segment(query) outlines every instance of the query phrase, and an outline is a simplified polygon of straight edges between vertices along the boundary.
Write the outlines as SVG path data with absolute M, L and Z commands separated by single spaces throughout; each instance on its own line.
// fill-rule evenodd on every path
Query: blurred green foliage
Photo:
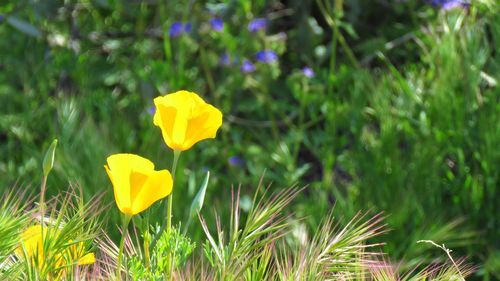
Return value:
M 48 185 L 48 193 L 54 195 L 67 188 L 68 181 L 82 186 L 87 200 L 97 193 L 108 192 L 104 198 L 113 205 L 111 187 L 103 168 L 107 155 L 119 152 L 133 152 L 149 158 L 162 168 L 169 167 L 172 154 L 165 146 L 149 112 L 154 97 L 181 89 L 195 91 L 222 110 L 225 116 L 223 126 L 216 140 L 204 141 L 182 155 L 176 187 L 176 201 L 175 220 L 184 220 L 206 170 L 212 174 L 205 200 L 205 210 L 222 209 L 231 197 L 231 184 L 242 184 L 242 209 L 248 208 L 249 196 L 260 177 L 280 188 L 296 184 L 309 186 L 294 204 L 297 215 L 308 217 L 307 223 L 313 229 L 335 204 L 338 217 L 351 217 L 359 210 L 389 213 L 387 222 L 392 231 L 386 235 L 388 253 L 410 265 L 425 259 L 416 240 L 429 239 L 446 245 L 480 265 L 476 278 L 484 280 L 499 279 L 500 195 L 500 89 L 498 85 L 500 77 L 500 16 L 498 3 L 488 0 L 475 0 L 469 9 L 440 10 L 423 1 L 372 0 L 330 1 L 134 1 L 104 0 L 42 1 L 20 0 L 0 3 L 0 190 L 23 188 L 36 194 L 42 175 L 40 163 L 44 152 L 55 137 L 59 140 L 55 166 Z M 279 57 L 278 62 L 264 63 L 256 61 L 255 52 L 272 49 Z M 174 22 L 192 23 L 191 30 L 176 37 L 169 37 L 169 29 Z M 253 18 L 267 18 L 268 28 L 255 33 L 247 29 Z M 116 231 L 119 211 L 111 207 L 107 219 L 109 229 Z M 241 72 L 241 62 L 245 59 L 252 61 L 257 69 L 250 73 Z M 225 22 L 221 32 L 210 27 L 210 20 L 216 16 Z M 201 225 L 193 224 L 190 232 L 195 242 L 201 237 Z M 316 74 L 309 78 L 300 69 L 310 66 Z M 229 65 L 220 62 L 225 53 L 229 59 Z

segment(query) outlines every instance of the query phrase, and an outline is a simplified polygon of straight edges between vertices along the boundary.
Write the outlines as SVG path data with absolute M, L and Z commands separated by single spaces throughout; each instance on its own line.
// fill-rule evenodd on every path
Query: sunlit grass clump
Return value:
M 97 197 L 88 203 L 83 202 L 76 189 L 70 188 L 67 193 L 50 199 L 44 209 L 30 197 L 20 193 L 11 193 L 3 197 L 4 202 L 0 211 L 0 233 L 2 242 L 0 244 L 0 280 L 72 280 L 76 278 L 85 278 L 95 275 L 91 272 L 97 268 L 92 266 L 96 263 L 95 247 L 94 242 L 102 226 L 95 218 L 102 210 Z M 47 211 L 42 220 L 41 209 Z
M 109 209 L 110 202 L 104 202 L 97 196 L 86 202 L 76 188 L 70 188 L 67 193 L 46 200 L 47 180 L 55 159 L 57 141 L 51 145 L 43 162 L 43 178 L 39 196 L 11 193 L 4 196 L 0 211 L 0 280 L 423 280 L 463 280 L 473 269 L 462 260 L 455 261 L 449 250 L 442 246 L 434 245 L 444 250 L 443 259 L 429 266 L 421 265 L 409 272 L 400 272 L 397 263 L 391 263 L 383 252 L 382 234 L 387 231 L 381 213 L 372 217 L 367 213 L 360 213 L 343 225 L 331 213 L 326 215 L 318 228 L 309 231 L 304 218 L 296 217 L 289 205 L 305 189 L 292 186 L 274 194 L 261 183 L 257 186 L 248 213 L 240 213 L 240 189 L 231 189 L 230 215 L 224 220 L 217 214 L 214 225 L 210 225 L 202 209 L 209 178 L 208 174 L 188 210 L 190 216 L 184 224 L 172 225 L 173 194 L 182 187 L 175 184 L 176 167 L 181 153 L 190 149 L 201 140 L 214 138 L 222 123 L 222 113 L 195 93 L 181 91 L 155 99 L 156 111 L 153 123 L 160 128 L 166 145 L 173 150 L 172 170 L 155 170 L 155 164 L 146 158 L 126 152 L 110 155 L 104 167 L 113 187 L 116 208 Z M 121 239 L 117 244 L 101 227 L 104 222 L 97 220 L 97 214 L 117 210 L 122 214 Z M 190 239 L 189 227 L 197 218 L 205 234 L 204 242 L 199 245 Z M 154 204 L 163 205 L 163 216 L 154 216 L 148 211 Z

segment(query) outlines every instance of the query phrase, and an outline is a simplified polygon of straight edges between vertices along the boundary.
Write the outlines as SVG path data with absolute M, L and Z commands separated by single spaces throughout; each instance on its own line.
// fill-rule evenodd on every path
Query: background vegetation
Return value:
M 243 214 L 249 211 L 252 195 L 261 176 L 276 189 L 307 185 L 292 204 L 295 214 L 308 217 L 296 229 L 315 229 L 334 206 L 335 216 L 348 219 L 360 210 L 387 214 L 386 222 L 391 230 L 383 236 L 386 251 L 406 268 L 430 258 L 427 245 L 415 243 L 422 238 L 441 243 L 480 266 L 473 277 L 479 280 L 500 280 L 499 166 L 500 162 L 500 53 L 500 8 L 494 0 L 474 0 L 469 7 L 446 10 L 427 1 L 372 0 L 328 1 L 122 1 L 118 0 L 36 1 L 4 1 L 0 7 L 0 189 L 3 193 L 14 188 L 36 193 L 42 175 L 40 165 L 43 154 L 54 137 L 59 139 L 56 165 L 48 184 L 48 193 L 54 195 L 67 188 L 69 183 L 81 186 L 86 200 L 106 191 L 103 201 L 113 204 L 111 186 L 103 168 L 107 155 L 119 152 L 133 152 L 147 157 L 163 168 L 168 168 L 172 156 L 161 140 L 161 133 L 152 123 L 151 107 L 153 97 L 181 89 L 196 91 L 224 112 L 224 123 L 217 139 L 204 142 L 182 155 L 176 186 L 176 199 L 174 220 L 183 220 L 207 169 L 212 173 L 205 201 L 205 212 L 216 210 L 223 220 L 230 217 L 231 186 L 242 184 L 240 207 Z M 118 209 L 112 208 L 100 215 L 110 231 L 117 233 Z M 196 242 L 203 237 L 201 225 L 193 222 L 188 235 Z M 267 27 L 253 33 L 248 23 L 257 18 L 266 19 Z

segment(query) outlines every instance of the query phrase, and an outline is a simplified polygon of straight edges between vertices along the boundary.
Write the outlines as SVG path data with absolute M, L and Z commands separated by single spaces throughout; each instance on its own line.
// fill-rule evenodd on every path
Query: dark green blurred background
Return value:
M 175 220 L 184 220 L 190 203 L 207 169 L 212 175 L 203 212 L 210 213 L 215 210 L 227 217 L 232 185 L 242 184 L 242 211 L 247 209 L 261 175 L 276 191 L 295 184 L 308 186 L 291 208 L 299 216 L 306 216 L 306 225 L 313 228 L 333 206 L 338 217 L 348 219 L 361 210 L 386 213 L 389 233 L 381 237 L 392 260 L 403 260 L 403 268 L 443 254 L 415 241 L 429 239 L 453 249 L 455 255 L 467 257 L 479 267 L 475 275 L 476 280 L 500 280 L 500 85 L 500 6 L 493 0 L 476 0 L 468 8 L 447 9 L 424 0 L 274 1 L 131 1 L 119 0 L 55 1 L 20 0 L 0 2 L 0 190 L 21 189 L 36 193 L 41 179 L 41 160 L 52 139 L 59 138 L 55 169 L 49 179 L 48 193 L 54 195 L 67 189 L 69 184 L 80 186 L 86 199 L 106 191 L 103 204 L 111 206 L 104 217 L 110 231 L 115 232 L 118 214 L 103 166 L 108 155 L 119 152 L 131 152 L 150 158 L 161 168 L 170 167 L 172 153 L 163 143 L 159 129 L 152 124 L 151 106 L 153 97 L 182 89 L 195 91 L 224 112 L 224 124 L 215 140 L 204 141 L 182 155 L 176 186 Z M 249 24 L 257 18 L 264 18 L 268 26 L 257 32 L 249 31 Z M 198 224 L 190 232 L 195 240 L 203 238 Z M 264 50 L 271 55 L 263 59 L 257 53 Z

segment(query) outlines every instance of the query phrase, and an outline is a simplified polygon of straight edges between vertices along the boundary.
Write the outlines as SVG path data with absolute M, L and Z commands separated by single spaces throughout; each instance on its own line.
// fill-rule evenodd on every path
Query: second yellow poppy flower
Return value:
M 202 140 L 210 138 L 215 138 L 217 130 L 222 126 L 222 113 L 215 107 L 207 103 L 195 93 L 186 91 L 179 91 L 174 93 L 158 97 L 153 100 L 156 107 L 154 118 L 154 124 L 161 129 L 164 140 L 169 147 L 175 150 L 184 151 L 189 149 L 196 143 Z
M 149 207 L 155 202 L 165 197 L 171 193 L 173 184 L 172 177 L 168 170 L 162 170 L 158 171 L 154 170 L 154 164 L 149 160 L 134 154 L 115 154 L 108 157 L 105 167 L 107 173 L 113 185 L 115 200 L 120 211 L 125 214 L 131 216 L 135 215 L 143 211 Z

